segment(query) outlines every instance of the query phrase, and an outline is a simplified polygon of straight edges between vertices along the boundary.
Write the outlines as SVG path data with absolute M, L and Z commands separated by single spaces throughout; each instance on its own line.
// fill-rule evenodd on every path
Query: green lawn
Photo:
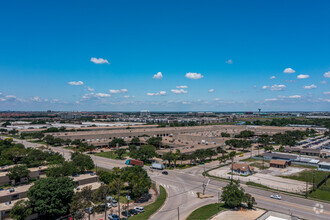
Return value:
M 119 159 L 118 155 L 113 151 L 106 151 L 108 152 L 103 152 L 95 153 L 94 155 L 107 158 L 114 159 Z M 128 156 L 128 154 L 124 154 L 122 157 L 124 158 Z
M 272 189 L 264 185 L 253 182 L 246 182 L 246 185 L 254 186 L 268 189 Z
M 322 181 L 325 177 L 325 175 L 329 175 L 329 172 L 323 171 L 313 170 L 305 170 L 303 171 L 298 173 L 290 176 L 281 176 L 281 177 L 306 182 L 306 174 L 308 174 L 308 181 L 309 183 L 313 183 L 313 172 L 315 171 L 315 184 L 316 184 Z
M 155 213 L 157 210 L 161 208 L 165 201 L 167 197 L 167 194 L 165 189 L 161 186 L 160 187 L 160 194 L 155 202 L 151 204 L 144 207 L 145 211 L 145 212 L 139 214 L 131 217 L 128 219 L 133 220 L 144 220 L 149 219 L 151 215 Z
M 323 184 L 320 188 L 308 195 L 310 197 L 319 199 L 323 200 L 330 201 L 330 181 L 327 181 L 327 185 L 325 185 Z
M 222 203 L 220 205 L 217 203 L 213 203 L 199 208 L 195 210 L 190 214 L 186 220 L 206 220 L 208 219 L 219 212 L 225 209 Z

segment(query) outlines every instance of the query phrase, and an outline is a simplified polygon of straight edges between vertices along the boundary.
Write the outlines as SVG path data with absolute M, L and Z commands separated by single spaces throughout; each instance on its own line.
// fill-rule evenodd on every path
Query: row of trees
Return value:
M 28 200 L 22 200 L 16 203 L 10 213 L 11 217 L 18 220 L 22 220 L 34 213 L 37 213 L 39 219 L 54 219 L 70 213 L 75 219 L 84 219 L 86 214 L 85 210 L 90 208 L 95 204 L 108 203 L 107 197 L 110 196 L 116 197 L 118 202 L 120 200 L 120 196 L 129 194 L 132 199 L 135 199 L 148 192 L 151 185 L 151 181 L 147 174 L 147 172 L 140 167 L 126 167 L 124 168 L 115 168 L 111 171 L 100 171 L 98 174 L 102 182 L 104 182 L 99 189 L 93 192 L 90 187 L 85 187 L 80 191 L 74 194 L 74 189 L 76 186 L 72 180 L 67 177 L 49 177 L 40 179 L 28 190 L 27 194 Z M 105 213 L 105 219 L 107 219 L 107 208 L 106 204 L 103 206 Z M 121 208 L 118 204 L 119 214 Z

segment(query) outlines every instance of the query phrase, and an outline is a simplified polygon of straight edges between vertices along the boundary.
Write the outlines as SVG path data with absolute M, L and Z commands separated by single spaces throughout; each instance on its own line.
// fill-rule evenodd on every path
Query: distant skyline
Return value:
M 242 0 L 224 1 L 162 1 L 132 1 L 43 1 L 3 1 L 0 8 L 0 102 L 0 111 L 42 111 L 46 110 L 77 111 L 214 111 L 218 112 L 235 111 L 258 111 L 258 107 L 265 111 L 330 111 L 330 2 L 325 0 L 307 1 L 300 0 L 282 1 L 278 0 L 262 1 L 246 1 Z

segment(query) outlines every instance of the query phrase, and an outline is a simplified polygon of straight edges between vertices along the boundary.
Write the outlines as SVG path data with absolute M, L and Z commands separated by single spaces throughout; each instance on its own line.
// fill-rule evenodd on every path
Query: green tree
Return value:
M 47 177 L 63 177 L 70 176 L 76 173 L 80 172 L 80 170 L 74 165 L 72 161 L 65 161 L 61 164 L 56 164 L 49 166 L 48 170 L 46 171 Z
M 258 204 L 257 203 L 254 197 L 253 197 L 248 193 L 246 193 L 244 197 L 244 201 L 245 201 L 249 209 L 252 209 L 254 205 Z
M 23 220 L 27 218 L 28 217 L 33 214 L 32 209 L 30 205 L 30 202 L 25 200 L 21 200 L 17 202 L 16 202 L 12 209 L 10 211 L 10 217 L 16 220 Z
M 74 192 L 75 185 L 74 182 L 67 177 L 60 177 L 56 178 L 52 177 L 46 177 L 48 178 L 43 178 L 35 182 L 35 183 L 29 190 L 27 194 L 34 212 L 40 215 L 41 218 L 48 218 L 50 219 L 67 214 L 68 213 Z
M 87 155 L 80 153 L 74 153 L 71 155 L 71 159 L 74 166 L 78 169 L 80 173 L 83 173 L 84 171 L 93 169 L 95 166 L 93 161 L 89 155 Z
M 104 203 L 105 220 L 106 218 L 107 220 L 107 201 L 108 203 L 107 196 L 109 196 L 111 192 L 111 191 L 109 186 L 105 184 L 102 184 L 96 191 L 93 196 L 94 196 L 94 201 Z
M 229 183 L 224 187 L 223 188 L 222 192 L 221 199 L 225 204 L 227 206 L 230 208 L 232 208 L 237 207 L 241 205 L 244 200 L 245 202 L 245 196 L 244 189 L 240 187 L 239 182 L 235 181 L 232 181 Z
M 91 185 L 86 187 L 83 187 L 80 192 L 77 192 L 73 195 L 71 204 L 70 205 L 70 212 L 73 215 L 74 219 L 84 219 L 85 211 L 85 209 L 87 209 L 91 207 L 92 206 L 92 202 L 93 194 Z M 88 218 L 90 219 L 90 211 L 88 214 Z
M 18 165 L 8 169 L 8 171 L 7 175 L 10 179 L 15 181 L 15 186 L 19 181 L 20 183 L 21 178 L 25 178 L 24 177 L 28 178 L 30 172 L 27 167 L 26 165 Z
M 139 150 L 138 150 L 131 152 L 130 151 L 130 156 L 135 159 L 140 160 L 145 162 L 150 160 L 152 158 L 156 156 L 157 156 L 155 147 L 151 145 L 142 145 Z
M 148 145 L 152 145 L 156 147 L 157 148 L 159 148 L 161 144 L 162 138 L 163 137 L 152 137 L 147 140 Z
M 140 139 L 137 137 L 136 137 L 132 138 L 132 140 L 130 142 L 131 145 L 140 145 Z
M 114 138 L 109 144 L 110 147 L 116 147 L 118 145 L 120 147 L 126 145 L 126 142 L 121 138 Z
M 115 151 L 119 158 L 120 159 L 122 159 L 122 156 L 126 153 L 126 149 L 119 149 Z

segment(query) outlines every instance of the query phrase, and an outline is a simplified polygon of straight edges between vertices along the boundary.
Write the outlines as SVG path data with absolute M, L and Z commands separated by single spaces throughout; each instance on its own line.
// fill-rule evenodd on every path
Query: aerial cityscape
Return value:
M 330 1 L 321 0 L 261 1 L 225 0 L 133 1 L 94 0 L 22 1 L 2 1 L 0 9 L 1 26 L 0 49 L 0 219 L 28 220 L 39 219 L 70 220 L 78 219 L 99 220 L 297 220 L 330 220 L 330 62 Z

